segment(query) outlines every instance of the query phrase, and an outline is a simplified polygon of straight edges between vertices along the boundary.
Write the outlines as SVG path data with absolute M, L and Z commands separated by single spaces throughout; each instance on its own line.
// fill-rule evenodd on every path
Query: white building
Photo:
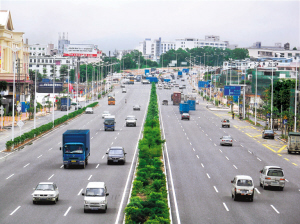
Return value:
M 219 36 L 215 36 L 211 35 L 209 36 L 205 36 L 205 39 L 189 38 L 183 38 L 177 39 L 175 40 L 176 50 L 180 48 L 185 49 L 190 49 L 199 47 L 203 47 L 207 46 L 211 47 L 220 48 L 224 50 L 229 47 L 229 42 L 227 41 L 220 41 L 220 37 Z
M 33 44 L 32 46 L 31 44 L 29 48 L 30 56 L 36 56 L 34 55 L 42 56 L 51 55 L 51 53 L 54 48 L 54 44 Z

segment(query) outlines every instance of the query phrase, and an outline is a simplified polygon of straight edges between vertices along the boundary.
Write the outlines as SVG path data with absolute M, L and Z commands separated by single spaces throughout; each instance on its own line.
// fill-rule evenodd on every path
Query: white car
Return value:
M 260 186 L 264 188 L 265 189 L 268 187 L 279 187 L 280 190 L 283 190 L 285 186 L 285 178 L 284 173 L 282 168 L 277 166 L 265 166 L 260 172 Z
M 136 122 L 137 120 L 135 116 L 133 115 L 128 115 L 125 120 L 126 120 L 126 127 L 130 126 L 135 127 L 136 127 Z
M 122 91 L 122 93 L 126 93 L 127 92 L 126 88 L 123 88 Z
M 108 195 L 106 186 L 104 182 L 89 182 L 87 186 L 85 191 L 81 194 L 84 196 L 84 213 L 88 212 L 86 211 L 97 210 L 97 211 L 101 210 L 104 212 L 106 212 L 107 208 L 107 197 Z
M 232 198 L 236 201 L 240 198 L 247 198 L 252 202 L 253 202 L 254 194 L 254 185 L 253 181 L 251 177 L 246 175 L 238 175 L 234 177 L 235 178 L 231 181 L 232 185 L 231 192 Z
M 37 187 L 32 189 L 34 189 L 33 196 L 33 204 L 35 204 L 38 202 L 53 202 L 55 205 L 59 198 L 59 193 L 58 188 L 55 183 L 51 182 L 42 182 L 35 186 Z
M 102 118 L 105 118 L 106 116 L 110 116 L 110 112 L 108 111 L 104 111 L 102 114 Z
M 89 113 L 93 114 L 93 108 L 91 107 L 87 107 L 85 111 L 86 114 Z

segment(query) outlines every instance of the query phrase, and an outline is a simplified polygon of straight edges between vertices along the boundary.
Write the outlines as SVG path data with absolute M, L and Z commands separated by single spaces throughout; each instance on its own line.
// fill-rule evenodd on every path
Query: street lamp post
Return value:
M 85 97 L 86 95 L 85 100 L 85 106 L 86 108 L 87 96 L 87 81 L 88 83 L 87 76 L 87 69 L 88 59 L 86 62 L 86 79 L 85 92 Z
M 256 77 L 255 92 L 255 103 L 254 101 L 255 105 L 255 125 L 256 127 L 257 119 L 257 67 L 258 67 L 256 64 Z
M 297 116 L 296 118 L 297 112 L 297 81 L 298 71 L 297 73 L 298 69 L 298 61 L 297 59 L 296 66 L 296 75 L 295 90 L 295 105 L 294 120 L 294 132 L 296 132 L 297 128 Z
M 37 72 L 37 52 L 36 54 L 36 64 L 35 79 L 35 90 L 34 105 L 34 129 L 36 129 L 36 86 Z
M 272 91 L 271 96 L 271 128 L 273 131 L 273 60 L 272 62 L 272 83 L 271 87 Z

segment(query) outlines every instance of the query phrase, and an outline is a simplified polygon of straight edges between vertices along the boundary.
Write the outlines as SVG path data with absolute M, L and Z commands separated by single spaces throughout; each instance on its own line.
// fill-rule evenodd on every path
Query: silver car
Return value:
M 283 190 L 285 186 L 285 178 L 284 173 L 282 168 L 277 166 L 266 166 L 261 170 L 260 171 L 260 186 L 264 188 L 265 189 L 268 187 L 277 187 L 281 190 Z
M 227 145 L 232 146 L 233 144 L 233 138 L 230 136 L 223 136 L 219 139 L 221 139 L 220 142 L 221 147 L 223 145 Z
M 105 117 L 110 115 L 110 112 L 108 111 L 104 111 L 102 114 L 102 118 L 106 118 Z
M 35 204 L 38 202 L 53 202 L 55 205 L 59 198 L 59 193 L 58 188 L 55 183 L 51 182 L 41 182 L 35 187 L 37 188 L 33 188 L 34 191 L 32 195 L 33 195 L 33 204 Z
M 90 113 L 93 114 L 93 108 L 91 107 L 87 107 L 85 111 L 86 114 Z
M 109 165 L 111 163 L 117 163 L 121 162 L 124 165 L 126 162 L 126 154 L 123 147 L 111 147 L 107 153 L 106 152 L 107 156 L 107 164 Z

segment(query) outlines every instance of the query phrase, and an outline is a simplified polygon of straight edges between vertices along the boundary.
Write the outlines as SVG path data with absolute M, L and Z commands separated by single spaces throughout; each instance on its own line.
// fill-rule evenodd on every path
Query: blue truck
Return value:
M 69 98 L 61 98 L 61 111 L 65 111 L 63 110 L 67 111 L 67 107 L 69 111 L 71 108 L 71 99 Z
M 182 77 L 182 71 L 178 71 L 177 79 L 183 78 Z
M 114 131 L 115 129 L 115 122 L 116 124 L 115 120 L 115 116 L 113 115 L 108 115 L 110 116 L 105 116 L 104 121 L 104 129 L 105 131 L 110 130 Z
M 63 133 L 62 140 L 62 147 L 60 147 L 60 150 L 62 150 L 63 160 L 63 164 L 65 169 L 73 165 L 79 165 L 83 167 L 84 169 L 88 162 L 88 158 L 90 155 L 90 130 L 67 130 L 67 131 Z
M 146 80 L 149 80 L 150 83 L 155 82 L 153 83 L 157 83 L 158 82 L 158 78 L 156 77 L 146 77 Z
M 179 108 L 180 114 L 185 113 L 189 113 L 189 112 L 190 108 L 189 110 L 190 106 L 188 103 L 180 103 Z
M 145 69 L 145 74 L 146 76 L 150 74 L 150 70 L 149 69 Z

